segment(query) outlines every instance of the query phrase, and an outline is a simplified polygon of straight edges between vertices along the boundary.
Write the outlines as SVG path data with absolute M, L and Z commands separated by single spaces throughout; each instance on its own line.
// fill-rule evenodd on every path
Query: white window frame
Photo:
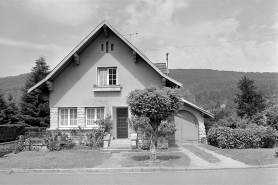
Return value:
M 103 115 L 105 118 L 105 108 L 103 107 L 87 107 L 86 109 L 86 113 L 85 117 L 87 118 L 85 120 L 86 124 L 85 122 L 86 127 L 97 127 L 99 126 L 95 124 L 95 123 L 91 125 L 88 125 L 88 109 L 90 109 L 94 110 L 94 117 L 93 121 L 96 121 L 98 119 L 97 116 L 97 110 L 99 109 L 103 109 Z
M 100 84 L 100 70 L 106 69 L 107 73 L 106 82 L 107 82 L 107 86 L 112 85 L 117 85 L 118 83 L 118 72 L 117 67 L 98 67 L 97 70 L 97 80 L 98 78 L 97 83 L 98 86 L 103 86 L 101 85 Z M 109 84 L 109 69 L 115 69 L 116 71 L 116 75 L 115 73 L 116 77 L 116 84 Z
M 77 119 L 78 121 L 78 117 L 77 108 L 76 107 L 72 107 L 68 108 L 64 107 L 66 108 L 59 108 L 59 127 L 77 127 L 78 125 L 78 123 Z M 62 121 L 61 116 L 61 111 L 62 109 L 67 110 L 67 117 L 68 115 L 67 122 L 68 122 L 67 125 L 62 125 L 61 122 Z M 70 125 L 70 121 L 71 119 L 70 120 L 71 113 L 70 115 L 70 110 L 76 110 L 76 124 L 74 125 Z

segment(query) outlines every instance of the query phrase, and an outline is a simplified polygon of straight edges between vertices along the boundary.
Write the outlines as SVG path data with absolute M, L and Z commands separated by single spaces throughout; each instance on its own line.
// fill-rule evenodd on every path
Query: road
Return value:
M 273 185 L 278 184 L 278 168 L 270 168 L 266 169 L 260 168 L 258 169 L 251 169 L 217 170 L 202 170 L 178 172 L 167 172 L 129 173 L 108 173 L 94 173 L 80 174 L 82 173 L 68 174 L 63 173 L 57 174 L 48 174 L 36 173 L 38 174 L 24 173 L 0 174 L 0 184 L 3 185 L 46 185 L 44 184 L 58 185 L 62 184 L 69 185 L 83 185 L 90 184 L 90 185 L 97 184 L 97 185 L 106 184 L 136 185 L 149 184 L 159 185 L 180 184 L 178 185 L 187 184 L 194 185 L 203 184 L 210 185 L 208 184 L 217 185 L 250 185 L 248 184 L 257 185 Z

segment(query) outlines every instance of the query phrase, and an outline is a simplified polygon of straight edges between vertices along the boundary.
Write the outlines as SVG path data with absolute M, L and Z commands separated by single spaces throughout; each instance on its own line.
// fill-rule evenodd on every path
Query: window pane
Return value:
M 103 108 L 101 109 L 97 109 L 97 119 L 102 118 L 100 117 L 104 117 L 104 109 Z
M 95 120 L 95 109 L 90 108 L 88 109 L 87 110 L 87 125 L 93 125 Z
M 77 125 L 77 109 L 70 109 L 70 125 Z
M 99 85 L 107 85 L 107 76 L 108 74 L 107 69 L 99 69 Z

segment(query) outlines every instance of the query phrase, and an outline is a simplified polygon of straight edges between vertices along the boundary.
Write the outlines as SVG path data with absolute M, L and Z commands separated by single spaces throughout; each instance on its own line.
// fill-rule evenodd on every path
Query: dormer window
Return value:
M 117 68 L 113 67 L 115 68 L 99 68 L 98 71 L 98 84 L 99 86 L 116 85 L 117 83 Z

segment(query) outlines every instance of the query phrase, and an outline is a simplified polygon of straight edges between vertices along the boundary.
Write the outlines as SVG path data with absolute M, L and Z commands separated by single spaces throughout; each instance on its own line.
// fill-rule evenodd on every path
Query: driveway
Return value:
M 191 143 L 178 143 L 180 151 L 182 152 L 190 158 L 191 162 L 190 161 L 190 166 L 187 167 L 190 168 L 207 169 L 226 168 L 242 168 L 247 167 L 249 166 L 241 162 L 235 160 L 229 157 L 224 156 L 207 149 L 201 147 L 196 143 L 197 144 Z M 187 149 L 189 148 L 194 148 L 202 152 L 201 156 L 196 152 L 192 152 L 192 150 Z M 208 160 L 208 157 L 202 157 L 203 156 L 210 156 L 214 158 L 215 159 L 214 161 Z

